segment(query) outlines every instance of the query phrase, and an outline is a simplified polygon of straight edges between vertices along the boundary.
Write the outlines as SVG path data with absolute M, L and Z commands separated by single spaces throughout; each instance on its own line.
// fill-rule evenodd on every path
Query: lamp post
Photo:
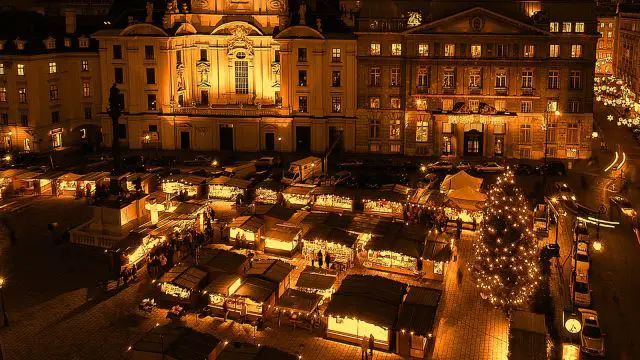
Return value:
M 4 297 L 3 296 L 3 292 L 5 280 L 3 277 L 0 277 L 0 305 L 2 306 L 3 318 L 3 327 L 5 327 L 9 326 L 9 321 L 6 310 L 5 305 Z
M 147 150 L 147 162 L 149 161 L 150 155 L 150 148 L 151 138 L 150 134 L 147 134 L 143 136 L 143 143 L 144 143 Z
M 550 113 L 548 106 L 544 113 L 544 121 L 541 128 L 545 131 L 545 136 L 544 159 L 544 163 L 543 186 L 543 191 L 546 192 L 547 175 L 548 171 L 547 166 L 548 151 L 549 133 L 549 121 L 552 114 L 557 118 L 561 115 L 560 111 L 556 110 Z

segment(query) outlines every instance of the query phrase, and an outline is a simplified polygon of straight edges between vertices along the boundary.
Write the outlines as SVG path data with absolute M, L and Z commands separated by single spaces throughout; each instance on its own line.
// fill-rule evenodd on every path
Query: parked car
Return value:
M 256 159 L 255 165 L 256 167 L 265 168 L 277 167 L 281 165 L 281 161 L 280 157 L 276 156 L 268 156 L 266 157 L 262 157 L 257 160 Z
M 347 181 L 352 176 L 351 172 L 347 171 L 339 171 L 333 176 L 332 181 L 334 185 L 340 185 Z
M 591 292 L 588 280 L 588 276 L 584 275 L 578 275 L 578 274 L 574 277 L 573 275 L 571 278 L 570 290 L 573 295 L 574 300 L 576 305 L 585 307 L 589 307 L 591 304 Z
M 588 244 L 581 242 L 577 242 L 579 243 L 575 245 L 579 247 L 578 248 L 572 260 L 572 266 L 574 266 L 576 274 L 581 275 L 587 276 L 589 272 L 590 268 L 590 258 L 588 254 Z M 586 244 L 586 247 L 582 246 L 579 244 Z
M 472 169 L 472 166 L 470 162 L 466 161 L 461 161 L 455 165 L 456 170 L 460 171 L 461 170 L 468 170 Z
M 194 165 L 198 165 L 207 166 L 211 165 L 213 160 L 212 157 L 204 155 L 196 155 L 194 159 L 186 160 L 184 162 L 185 164 Z
M 598 315 L 596 311 L 587 309 L 580 308 L 579 311 L 582 316 L 582 330 L 580 336 L 581 345 L 580 347 L 581 351 L 590 355 L 604 357 L 605 355 L 604 335 L 601 330 Z
M 360 167 L 364 165 L 363 161 L 356 159 L 347 159 L 349 160 L 344 160 L 337 163 L 337 167 L 340 168 L 351 168 Z
M 623 214 L 628 217 L 632 218 L 636 216 L 636 211 L 631 203 L 627 199 L 619 195 L 617 195 L 610 198 L 609 200 L 613 209 L 614 206 L 621 214 Z
M 554 191 L 558 197 L 558 199 L 560 199 L 566 201 L 570 200 L 575 202 L 576 198 L 573 191 L 567 183 L 557 182 L 554 185 Z
M 429 164 L 426 166 L 426 170 L 430 172 L 441 171 L 449 171 L 453 169 L 453 164 L 449 161 L 440 161 L 433 163 Z
M 546 164 L 537 165 L 535 168 L 536 172 L 542 175 L 546 174 L 552 176 L 567 176 L 567 171 L 565 166 L 562 162 L 553 161 Z
M 517 175 L 530 175 L 534 172 L 534 168 L 531 165 L 527 164 L 518 163 L 513 166 L 514 174 Z
M 483 164 L 482 165 L 476 166 L 475 170 L 478 172 L 491 173 L 503 172 L 505 169 L 505 167 L 495 162 L 487 162 Z

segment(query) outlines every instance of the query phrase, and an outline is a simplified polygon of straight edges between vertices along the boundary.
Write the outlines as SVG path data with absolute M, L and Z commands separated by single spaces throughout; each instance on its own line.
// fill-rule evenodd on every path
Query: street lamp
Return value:
M 9 321 L 6 310 L 5 305 L 3 294 L 3 292 L 5 280 L 3 277 L 0 277 L 0 305 L 2 306 L 3 318 L 3 327 L 5 327 L 9 326 Z

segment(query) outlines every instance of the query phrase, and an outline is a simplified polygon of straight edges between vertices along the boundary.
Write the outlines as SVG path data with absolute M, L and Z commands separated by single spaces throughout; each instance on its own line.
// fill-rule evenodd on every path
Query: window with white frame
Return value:
M 372 86 L 380 86 L 381 84 L 381 69 L 378 67 L 371 67 L 369 73 L 369 85 Z
M 79 39 L 79 47 L 82 48 L 88 48 L 89 46 L 89 38 L 88 38 L 84 36 Z
M 371 117 L 369 126 L 370 128 L 370 139 L 379 139 L 380 135 L 380 120 L 377 118 L 372 118 Z
M 581 104 L 580 100 L 571 100 L 569 103 L 569 109 L 571 113 L 580 113 L 581 111 Z
M 521 126 L 520 124 L 519 138 L 519 142 L 522 143 L 531 143 L 531 125 L 529 124 L 522 124 Z
M 7 91 L 6 87 L 0 87 L 0 102 L 7 102 Z
M 299 96 L 298 99 L 298 111 L 302 113 L 307 113 L 308 111 L 308 97 L 306 96 Z
M 469 87 L 472 88 L 480 88 L 482 87 L 481 80 L 481 71 L 478 69 L 471 69 L 469 72 Z
M 444 56 L 447 57 L 454 57 L 455 55 L 455 44 L 445 44 L 444 51 Z
M 81 63 L 81 71 L 84 72 L 89 71 L 89 65 L 88 60 L 82 60 Z
M 482 55 L 482 46 L 478 44 L 475 44 L 471 45 L 471 57 L 474 58 L 480 58 Z
M 567 33 L 572 32 L 572 23 L 570 22 L 563 22 L 562 25 L 562 32 Z
M 548 123 L 546 129 L 546 139 L 548 143 L 556 143 L 557 141 L 557 124 L 553 123 Z
M 427 142 L 429 139 L 429 122 L 430 121 L 422 119 L 424 120 L 418 120 L 416 123 L 416 142 Z
M 549 70 L 548 75 L 548 88 L 551 89 L 559 89 L 559 71 L 557 70 Z
M 443 99 L 442 102 L 443 106 L 443 110 L 446 111 L 451 111 L 453 108 L 453 99 Z
M 399 86 L 401 81 L 400 70 L 400 68 L 396 67 L 392 67 L 391 70 L 390 86 Z
M 471 112 L 478 112 L 479 108 L 480 101 L 477 99 L 472 99 L 468 100 L 468 107 Z
M 497 111 L 506 111 L 506 100 L 502 99 L 497 99 L 496 101 L 495 99 L 494 107 L 496 110 Z
M 5 68 L 4 63 L 0 62 L 0 75 L 5 75 Z
M 575 32 L 580 33 L 584 33 L 584 22 L 576 22 L 575 25 Z
M 567 144 L 578 144 L 579 142 L 579 125 L 576 123 L 569 123 L 567 126 Z
M 520 147 L 519 154 L 520 152 L 520 158 L 525 159 L 527 159 L 531 157 L 531 148 L 529 147 Z
M 521 104 L 521 112 L 524 113 L 531 113 L 532 111 L 533 106 L 532 105 L 532 101 L 528 101 L 528 100 L 526 101 L 522 101 Z
M 425 57 L 429 56 L 429 44 L 423 43 L 418 45 L 418 56 Z
M 548 99 L 547 102 L 547 111 L 551 113 L 554 113 L 559 110 L 558 103 L 558 99 Z
M 571 46 L 571 57 L 574 58 L 581 58 L 583 55 L 583 46 L 580 44 L 575 44 Z
M 369 55 L 375 56 L 379 56 L 380 54 L 380 43 L 378 42 L 371 42 L 370 45 L 369 51 Z
M 332 48 L 332 62 L 335 63 L 340 63 L 341 61 L 341 49 L 339 48 Z
M 372 109 L 379 109 L 380 107 L 380 97 L 376 96 L 372 96 L 374 97 L 369 97 L 369 107 Z
M 525 58 L 533 58 L 535 55 L 535 45 L 531 44 L 525 44 L 523 50 L 523 54 Z
M 89 97 L 91 96 L 90 81 L 88 80 L 83 80 L 82 85 L 83 97 Z
M 572 89 L 580 89 L 581 87 L 581 72 L 578 70 L 572 70 L 570 71 L 569 82 L 569 88 Z
M 427 67 L 418 67 L 417 72 L 417 86 L 422 87 L 428 87 L 429 85 L 428 79 L 429 79 L 428 75 L 428 71 Z
M 559 57 L 560 45 L 556 44 L 551 44 L 549 47 L 549 57 L 552 58 L 557 58 Z
M 443 87 L 447 89 L 451 89 L 455 87 L 455 70 L 451 69 L 446 69 L 445 71 L 444 69 L 443 80 Z
M 19 103 L 27 103 L 27 89 L 25 88 L 19 88 L 18 91 L 19 99 Z
M 391 47 L 391 52 L 392 56 L 401 56 L 402 52 L 402 44 L 400 43 L 393 43 Z
M 503 44 L 497 44 L 496 47 L 496 56 L 499 57 L 503 57 L 507 56 L 507 45 Z
M 235 85 L 235 94 L 249 94 L 249 75 L 248 73 L 249 69 L 248 62 L 243 60 L 236 60 L 234 65 Z
M 401 136 L 401 121 L 398 119 L 393 119 L 391 120 L 390 121 L 390 128 L 389 139 L 392 140 L 400 140 Z
M 506 88 L 507 82 L 507 78 L 506 73 L 504 70 L 500 70 L 496 72 L 495 88 L 502 89 Z
M 529 70 L 525 70 L 522 72 L 522 76 L 521 87 L 525 89 L 529 89 L 533 88 L 533 71 Z
M 401 107 L 401 99 L 398 97 L 392 97 L 390 98 L 391 108 L 394 109 L 400 109 Z

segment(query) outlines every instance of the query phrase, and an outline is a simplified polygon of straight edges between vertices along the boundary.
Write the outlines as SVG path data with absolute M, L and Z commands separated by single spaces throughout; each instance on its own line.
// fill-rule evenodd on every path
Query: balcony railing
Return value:
M 447 87 L 449 88 L 443 88 L 443 93 L 448 95 L 452 95 L 455 94 L 455 88 L 451 87 Z
M 521 94 L 524 96 L 530 96 L 534 95 L 535 92 L 533 88 L 521 88 Z
M 428 94 L 429 92 L 429 87 L 427 86 L 417 86 L 416 89 L 416 93 L 421 94 Z
M 273 107 L 264 107 L 247 105 L 242 107 L 197 107 L 199 106 L 191 107 L 182 107 L 174 108 L 174 112 L 178 114 L 193 115 L 211 115 L 234 116 L 268 116 L 277 115 L 280 113 L 280 109 Z
M 495 94 L 499 96 L 506 96 L 508 92 L 507 89 L 508 88 L 495 88 Z
M 469 87 L 469 94 L 474 95 L 480 95 L 482 89 L 479 87 Z

